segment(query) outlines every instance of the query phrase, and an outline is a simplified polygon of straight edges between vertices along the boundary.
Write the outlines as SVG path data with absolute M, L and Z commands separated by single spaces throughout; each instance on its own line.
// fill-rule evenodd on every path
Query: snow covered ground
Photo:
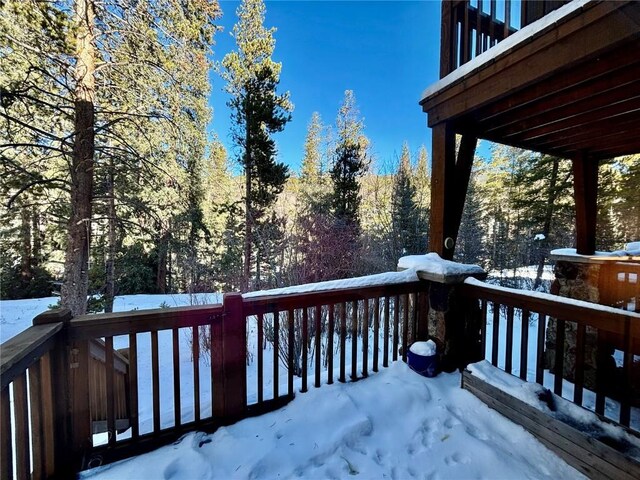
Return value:
M 581 474 L 567 465 L 522 429 L 490 409 L 468 392 L 460 390 L 460 374 L 442 374 L 432 379 L 420 377 L 400 361 L 378 374 L 357 383 L 326 385 L 299 396 L 283 409 L 221 429 L 211 435 L 194 432 L 183 437 L 180 441 L 147 454 L 83 473 L 81 479 L 161 478 L 165 479 L 300 478 L 346 478 L 350 477 L 402 479 L 489 478 L 582 478 Z

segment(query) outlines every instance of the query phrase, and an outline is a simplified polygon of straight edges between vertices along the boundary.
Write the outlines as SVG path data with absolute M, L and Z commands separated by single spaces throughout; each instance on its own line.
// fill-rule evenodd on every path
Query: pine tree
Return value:
M 460 263 L 486 265 L 486 260 L 485 241 L 484 237 L 485 233 L 483 227 L 481 193 L 478 186 L 478 176 L 477 171 L 473 171 L 470 179 L 457 241 L 454 259 Z
M 216 1 L 196 0 L 187 4 L 177 1 L 128 0 L 39 2 L 11 1 L 3 2 L 0 29 L 4 54 L 0 58 L 0 66 L 3 103 L 0 114 L 7 122 L 7 142 L 0 147 L 3 172 L 23 172 L 9 194 L 18 197 L 28 192 L 36 194 L 39 202 L 56 204 L 45 221 L 58 224 L 63 217 L 70 221 L 56 232 L 65 231 L 66 257 L 63 302 L 76 314 L 84 312 L 88 283 L 89 259 L 101 254 L 90 250 L 92 237 L 109 234 L 107 267 L 114 264 L 113 248 L 122 243 L 117 234 L 134 227 L 148 236 L 155 227 L 151 223 L 171 224 L 168 217 L 189 210 L 189 195 L 184 203 L 176 191 L 181 187 L 194 190 L 188 170 L 195 171 L 204 146 L 205 128 L 209 115 L 206 102 L 208 90 L 207 74 L 209 49 L 215 29 L 213 21 L 220 13 Z
M 391 227 L 393 255 L 397 258 L 406 255 L 420 253 L 423 249 L 420 240 L 421 228 L 420 211 L 416 201 L 416 189 L 412 176 L 411 157 L 408 145 L 405 141 L 402 148 L 400 160 L 394 180 L 392 199 Z
M 291 117 L 289 112 L 293 109 L 288 93 L 280 95 L 276 93 L 282 64 L 273 61 L 271 57 L 275 47 L 274 28 L 267 29 L 264 25 L 265 7 L 263 0 L 243 0 L 237 11 L 238 23 L 234 26 L 233 33 L 238 49 L 226 55 L 222 63 L 224 70 L 221 75 L 227 82 L 227 91 L 232 97 L 229 102 L 235 126 L 233 133 L 234 141 L 241 151 L 239 160 L 245 171 L 245 224 L 243 282 L 242 289 L 249 289 L 253 257 L 252 251 L 257 239 L 254 230 L 260 229 L 267 212 L 283 189 L 289 174 L 287 165 L 275 161 L 276 151 L 271 135 L 282 130 Z M 260 277 L 259 266 L 256 265 L 256 278 Z

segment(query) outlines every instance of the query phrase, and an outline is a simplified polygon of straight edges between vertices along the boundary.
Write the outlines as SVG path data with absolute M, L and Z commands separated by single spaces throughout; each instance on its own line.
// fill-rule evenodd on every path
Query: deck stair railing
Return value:
M 634 360 L 640 353 L 640 314 L 619 309 L 565 299 L 561 297 L 498 287 L 468 280 L 461 293 L 470 301 L 479 302 L 482 310 L 486 357 L 495 366 L 528 381 L 532 381 L 550 388 L 555 393 L 611 419 L 640 433 L 640 362 Z M 555 355 L 545 357 L 546 345 L 554 338 Z

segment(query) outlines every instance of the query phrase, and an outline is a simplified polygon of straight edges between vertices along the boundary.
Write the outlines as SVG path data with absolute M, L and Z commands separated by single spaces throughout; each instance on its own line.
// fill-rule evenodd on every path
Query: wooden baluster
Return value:
M 26 480 L 30 479 L 31 468 L 30 467 L 30 446 L 27 385 L 27 372 L 25 371 L 14 379 L 13 386 L 14 408 L 15 430 L 15 451 L 17 478 L 19 480 Z
M 29 379 L 29 388 L 31 423 L 32 457 L 33 461 L 32 468 L 32 478 L 36 479 L 44 477 L 44 453 L 42 416 L 43 394 L 42 390 L 41 363 L 39 360 L 29 368 L 28 381 Z
M 307 369 L 308 357 L 308 343 L 309 339 L 308 330 L 308 310 L 306 307 L 302 309 L 302 353 L 301 357 L 302 365 L 302 387 L 301 391 L 304 393 L 308 390 L 307 385 L 307 377 L 308 373 Z
M 340 328 L 340 374 L 339 381 L 343 383 L 346 382 L 346 304 L 344 301 L 341 305 L 341 315 L 340 319 L 341 323 Z
M 623 362 L 623 381 L 620 405 L 620 423 L 628 428 L 630 424 L 632 383 L 633 382 L 632 371 L 634 357 L 633 352 L 633 339 L 631 325 L 631 318 L 626 317 L 625 322 L 625 340 Z
M 280 328 L 279 322 L 280 318 L 279 311 L 276 310 L 273 314 L 273 334 L 274 338 L 273 343 L 273 398 L 276 399 L 279 397 L 279 326 Z
M 138 390 L 138 376 L 137 353 L 137 334 L 133 333 L 129 335 L 129 385 L 130 419 L 132 432 L 131 433 L 131 438 L 135 441 L 139 437 Z
M 487 300 L 481 300 L 481 312 L 480 335 L 480 347 L 482 354 L 482 359 L 486 359 L 486 345 L 487 323 Z
M 413 306 L 411 313 L 412 324 L 411 333 L 409 344 L 410 344 L 418 340 L 418 294 L 413 292 L 410 296 L 412 302 L 410 302 Z
M 538 316 L 537 341 L 537 348 L 536 371 L 536 383 L 543 385 L 544 383 L 543 365 L 544 363 L 544 351 L 546 331 L 546 315 L 539 313 Z
M 392 355 L 392 361 L 396 362 L 398 357 L 399 335 L 399 320 L 400 306 L 399 297 L 397 294 L 394 298 L 394 305 L 393 320 L 394 324 L 392 348 L 393 348 Z
M 493 301 L 493 308 L 492 331 L 492 353 L 491 362 L 493 366 L 498 366 L 498 349 L 499 339 L 500 317 L 500 304 Z
M 152 368 L 152 389 L 153 401 L 152 399 L 153 407 L 153 433 L 158 434 L 161 428 L 160 417 L 160 403 L 159 380 L 159 363 L 158 340 L 158 331 L 151 331 Z
M 105 339 L 105 363 L 106 389 L 107 423 L 108 444 L 111 447 L 115 446 L 116 442 L 115 413 L 115 405 L 114 401 L 115 397 L 114 376 L 114 358 L 113 337 L 108 335 Z
M 315 327 L 315 387 L 318 388 L 321 386 L 321 342 L 322 325 L 321 318 L 321 306 L 316 304 L 314 313 Z
M 504 30 L 503 35 L 505 39 L 510 35 L 511 2 L 510 0 L 505 0 L 504 6 L 505 6 L 504 26 Z
M 328 384 L 333 384 L 333 363 L 334 357 L 333 346 L 335 325 L 334 322 L 334 305 L 330 303 L 329 307 L 328 318 L 328 342 L 327 346 L 328 364 Z
M 555 355 L 554 378 L 554 393 L 562 397 L 563 385 L 564 352 L 565 332 L 565 321 L 558 318 L 557 322 L 556 345 Z
M 461 65 L 469 61 L 471 56 L 471 37 L 470 33 L 471 29 L 469 19 L 469 6 L 468 2 L 464 2 L 464 13 L 463 17 L 462 30 L 461 61 Z
M 379 351 L 379 341 L 380 319 L 380 300 L 378 296 L 374 300 L 374 334 L 373 341 L 374 339 L 373 354 L 373 371 L 378 373 Z
M 357 380 L 357 356 L 358 340 L 357 342 L 358 334 L 358 302 L 353 300 L 351 315 L 352 313 L 351 324 L 351 338 L 352 342 L 351 369 L 351 377 L 352 381 Z
M 582 406 L 583 394 L 584 370 L 584 361 L 585 337 L 586 329 L 585 324 L 577 323 L 576 342 L 575 375 L 574 382 L 574 394 L 573 401 L 578 405 Z
M 42 425 L 43 445 L 44 449 L 43 454 L 43 470 L 45 478 L 53 475 L 55 471 L 55 426 L 56 420 L 54 411 L 55 407 L 53 402 L 54 394 L 52 376 L 51 354 L 48 351 L 40 360 L 40 377 L 42 397 Z M 0 478 L 5 478 L 1 474 Z
M 173 382 L 174 404 L 174 423 L 175 427 L 179 427 L 182 423 L 181 418 L 181 399 L 180 376 L 179 340 L 179 328 L 172 328 L 172 335 L 173 371 Z
M 9 391 L 10 385 L 1 390 L 0 401 L 0 427 L 3 438 L 0 442 L 0 478 L 5 479 L 13 479 L 13 453 L 12 430 L 12 422 L 10 406 L 10 396 Z
M 495 32 L 496 12 L 497 8 L 496 7 L 496 0 L 490 0 L 490 13 L 489 32 L 489 36 L 488 47 L 490 48 L 495 37 Z
M 193 375 L 194 383 L 193 387 L 194 409 L 194 421 L 199 424 L 200 418 L 200 380 L 199 363 L 200 353 L 199 326 L 192 326 L 192 353 Z
M 288 394 L 290 398 L 294 395 L 294 358 L 295 336 L 295 313 L 293 309 L 288 309 L 288 348 L 287 352 L 288 372 Z
M 530 314 L 528 310 L 522 310 L 521 327 L 521 334 L 520 357 L 520 379 L 527 381 L 528 357 L 528 352 L 529 322 Z
M 476 53 L 475 51 L 476 57 L 482 53 L 482 0 L 477 0 L 477 5 L 476 36 Z
M 362 365 L 363 363 L 362 371 L 363 377 L 368 377 L 368 349 L 369 313 L 369 299 L 364 299 L 364 306 L 362 328 Z
M 514 310 L 513 306 L 507 306 L 507 322 L 506 331 L 505 366 L 505 371 L 510 374 L 512 373 L 512 367 L 513 345 L 513 332 Z
M 383 367 L 386 368 L 389 366 L 389 347 L 390 325 L 390 297 L 386 296 L 384 300 L 384 325 L 383 329 L 384 333 L 383 344 Z
M 405 293 L 402 298 L 402 302 L 404 303 L 403 316 L 402 346 L 402 359 L 405 363 L 407 360 L 408 339 L 409 319 L 409 307 L 410 309 L 409 300 L 409 296 Z
M 264 315 L 260 313 L 256 316 L 257 324 L 257 398 L 257 402 L 261 404 L 264 400 Z
M 212 315 L 209 332 L 210 358 L 211 365 L 210 372 L 211 409 L 213 418 L 223 413 L 220 407 L 216 407 L 224 404 L 224 392 L 217 386 L 221 385 L 223 372 L 220 368 L 222 361 L 222 343 L 220 337 L 222 330 L 222 324 L 221 317 L 217 315 Z

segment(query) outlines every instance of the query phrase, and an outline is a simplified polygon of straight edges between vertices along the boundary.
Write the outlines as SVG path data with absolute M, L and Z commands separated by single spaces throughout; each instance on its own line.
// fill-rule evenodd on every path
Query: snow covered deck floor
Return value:
M 285 408 L 220 429 L 214 434 L 190 433 L 177 442 L 150 453 L 82 473 L 81 478 L 90 479 L 164 478 L 168 479 L 263 478 L 346 478 L 350 477 L 403 479 L 486 478 L 583 478 L 581 474 L 569 466 L 525 431 L 490 409 L 470 393 L 460 389 L 460 374 L 442 374 L 432 379 L 423 378 L 408 369 L 404 363 L 398 362 L 387 369 L 361 382 L 326 386 L 299 396 Z

